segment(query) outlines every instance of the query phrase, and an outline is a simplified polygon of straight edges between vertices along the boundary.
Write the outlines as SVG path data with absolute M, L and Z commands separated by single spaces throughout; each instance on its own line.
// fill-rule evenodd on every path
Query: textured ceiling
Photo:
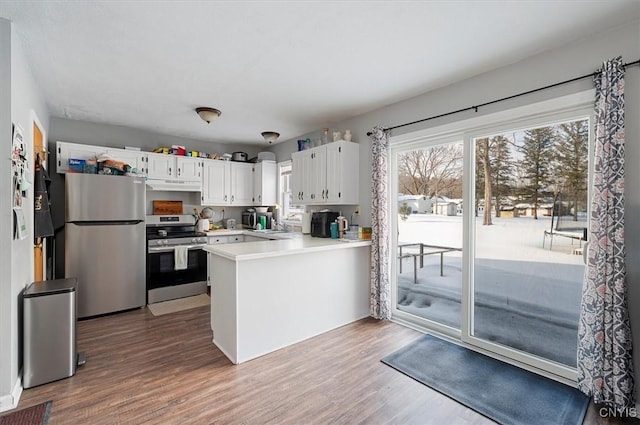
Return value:
M 278 131 L 285 140 L 477 74 L 509 64 L 526 57 L 640 18 L 640 0 L 437 1 L 130 1 L 0 1 L 0 16 L 12 20 L 28 61 L 53 116 L 121 125 L 184 137 L 217 142 L 264 143 L 259 133 L 266 130 Z M 222 110 L 221 118 L 208 126 L 193 112 L 196 106 L 210 106 Z

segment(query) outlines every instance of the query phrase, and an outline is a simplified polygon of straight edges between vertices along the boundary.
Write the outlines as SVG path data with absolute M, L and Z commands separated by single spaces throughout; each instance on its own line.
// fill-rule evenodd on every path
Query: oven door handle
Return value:
M 148 250 L 149 253 L 155 253 L 168 252 L 175 251 L 175 247 L 169 246 L 165 247 L 149 247 Z M 190 250 L 194 250 L 203 248 L 207 244 L 199 244 L 197 245 L 189 245 L 188 248 Z

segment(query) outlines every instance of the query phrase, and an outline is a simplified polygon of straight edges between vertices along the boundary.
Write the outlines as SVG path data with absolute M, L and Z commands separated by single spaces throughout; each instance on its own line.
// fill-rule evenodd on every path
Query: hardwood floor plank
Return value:
M 18 408 L 22 408 L 48 400 L 54 401 L 49 425 L 82 424 L 345 424 L 452 424 L 477 425 L 494 424 L 489 419 L 381 363 L 379 359 L 420 337 L 420 333 L 393 323 L 365 319 L 242 364 L 234 365 L 213 345 L 209 319 L 209 306 L 156 317 L 144 309 L 78 322 L 78 347 L 87 354 L 87 362 L 73 377 L 24 391 Z M 602 419 L 592 407 L 585 423 L 589 425 L 622 423 Z

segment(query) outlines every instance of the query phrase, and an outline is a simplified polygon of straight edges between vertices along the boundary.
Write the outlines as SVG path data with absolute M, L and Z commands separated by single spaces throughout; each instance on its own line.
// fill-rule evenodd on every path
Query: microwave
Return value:
M 339 216 L 339 212 L 314 212 L 311 217 L 310 232 L 311 236 L 314 237 L 329 238 L 331 234 L 330 233 L 330 224 L 336 221 Z
M 256 224 L 260 222 L 260 217 L 265 216 L 266 229 L 271 229 L 271 220 L 273 216 L 272 212 L 261 213 L 259 212 L 242 212 L 242 224 L 244 228 L 255 228 Z

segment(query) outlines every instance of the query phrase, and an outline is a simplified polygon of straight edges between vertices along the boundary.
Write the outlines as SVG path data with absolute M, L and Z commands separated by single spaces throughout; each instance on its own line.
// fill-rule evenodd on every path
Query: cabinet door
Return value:
M 314 181 L 313 180 L 312 157 L 315 150 L 306 150 L 298 152 L 292 154 L 292 184 L 293 202 L 296 204 L 313 204 Z
M 332 181 L 329 172 L 329 167 L 327 173 L 327 181 L 329 193 L 329 197 L 328 202 L 335 204 L 349 204 L 354 205 L 359 203 L 359 144 L 344 141 L 327 145 L 327 155 L 332 157 L 334 172 L 336 177 Z M 332 154 L 328 153 L 332 150 Z
M 203 184 L 201 201 L 202 205 L 229 205 L 230 181 L 230 165 L 228 161 L 214 160 L 207 160 L 203 162 Z
M 262 206 L 276 205 L 277 177 L 277 166 L 275 162 L 259 162 L 253 168 L 253 205 Z
M 202 181 L 202 168 L 203 160 L 198 158 L 186 157 L 176 157 L 177 178 L 181 180 L 196 181 Z
M 208 236 L 207 239 L 207 243 L 211 245 L 214 244 L 224 244 L 229 243 L 229 236 Z
M 342 168 L 341 166 L 342 162 L 341 147 L 336 143 L 332 143 L 326 146 L 326 155 L 327 160 L 326 165 L 326 183 L 325 202 L 332 204 L 337 204 L 341 203 L 342 192 L 341 182 L 343 181 Z
M 114 149 L 110 148 L 106 150 L 107 155 L 111 156 L 114 160 L 121 161 L 136 169 L 141 173 L 146 173 L 146 161 L 147 153 L 142 151 L 119 149 Z
M 323 146 L 313 150 L 311 157 L 311 169 L 309 175 L 309 181 L 311 182 L 309 190 L 310 194 L 310 203 L 315 204 L 326 203 L 326 194 L 327 190 L 326 186 L 327 164 L 326 147 Z
M 299 151 L 291 154 L 292 162 L 291 187 L 292 199 L 293 204 L 299 204 L 303 203 L 302 198 L 303 186 L 305 170 L 305 162 L 304 151 Z
M 149 178 L 162 179 L 167 179 L 174 178 L 176 173 L 176 156 L 164 154 L 148 153 L 147 174 Z
M 245 206 L 252 205 L 253 189 L 253 164 L 234 162 L 231 163 L 231 192 L 230 205 Z
M 62 142 L 58 141 L 56 146 L 57 152 L 57 167 L 56 171 L 59 173 L 66 173 L 68 169 L 68 163 L 69 159 L 95 159 L 100 155 L 106 152 L 106 148 L 98 146 Z

